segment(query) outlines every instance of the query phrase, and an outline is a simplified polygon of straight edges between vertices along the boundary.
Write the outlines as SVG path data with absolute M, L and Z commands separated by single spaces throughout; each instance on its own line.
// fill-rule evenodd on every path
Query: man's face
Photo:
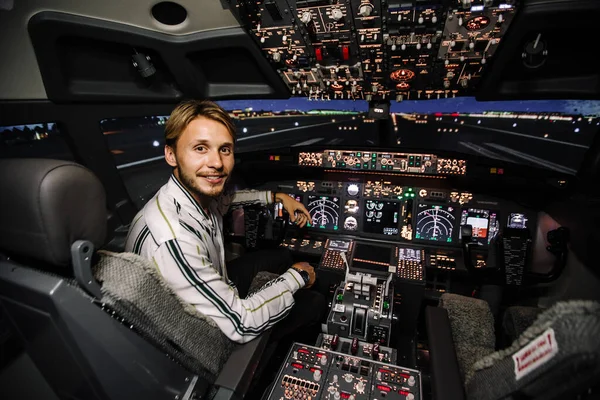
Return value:
M 200 203 L 206 206 L 210 198 L 218 196 L 223 192 L 225 183 L 234 166 L 234 157 L 233 153 L 234 143 L 232 136 L 223 124 L 204 117 L 198 117 L 189 124 L 178 140 L 175 147 L 165 146 L 165 157 L 169 165 L 176 168 L 174 172 L 176 176 L 180 181 L 194 196 Z

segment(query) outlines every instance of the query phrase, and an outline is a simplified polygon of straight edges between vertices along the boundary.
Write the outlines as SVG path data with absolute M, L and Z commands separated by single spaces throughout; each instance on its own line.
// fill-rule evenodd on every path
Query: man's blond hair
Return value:
M 208 100 L 186 100 L 177 105 L 170 115 L 165 128 L 165 144 L 171 147 L 175 148 L 177 142 L 182 133 L 193 120 L 199 117 L 203 117 L 223 124 L 227 129 L 235 142 L 236 136 L 236 131 L 234 123 L 228 113 L 216 103 Z

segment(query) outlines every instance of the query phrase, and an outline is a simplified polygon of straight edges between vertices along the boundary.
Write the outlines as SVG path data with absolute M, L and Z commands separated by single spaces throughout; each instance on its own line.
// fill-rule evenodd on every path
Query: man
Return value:
M 226 194 L 225 187 L 234 166 L 235 127 L 228 114 L 214 102 L 190 100 L 179 104 L 172 113 L 165 128 L 165 160 L 174 169 L 170 179 L 134 218 L 126 243 L 126 251 L 139 254 L 151 260 L 175 293 L 214 321 L 231 340 L 241 343 L 248 342 L 277 323 L 273 333 L 275 340 L 301 327 L 318 322 L 325 308 L 325 298 L 316 291 L 298 291 L 312 286 L 315 280 L 315 270 L 307 263 L 297 263 L 289 268 L 292 262 L 289 253 L 275 252 L 268 260 L 264 257 L 239 259 L 226 267 L 223 240 L 223 216 L 231 206 L 260 203 L 264 205 L 276 201 L 281 202 L 293 221 L 301 227 L 311 221 L 310 214 L 303 205 L 288 195 L 266 191 L 241 191 Z M 279 277 L 247 297 L 249 285 L 259 270 L 281 273 Z M 292 316 L 285 318 L 293 308 Z

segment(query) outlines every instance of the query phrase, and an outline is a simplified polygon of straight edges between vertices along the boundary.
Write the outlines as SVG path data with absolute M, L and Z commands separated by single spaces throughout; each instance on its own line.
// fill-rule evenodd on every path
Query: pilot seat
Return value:
M 559 301 L 547 310 L 530 307 L 508 307 L 503 316 L 504 329 L 513 340 L 506 346 L 496 343 L 495 324 L 493 315 L 487 302 L 476 298 L 447 293 L 442 295 L 438 307 L 426 307 L 426 320 L 430 349 L 433 398 L 445 400 L 466 398 L 470 400 L 528 399 L 586 399 L 597 398 L 600 394 L 600 342 L 600 302 L 588 300 Z
M 6 257 L 0 259 L 0 304 L 5 317 L 22 341 L 29 356 L 57 395 L 65 399 L 205 399 L 242 399 L 249 388 L 269 339 L 269 330 L 245 345 L 235 345 L 206 317 L 179 299 L 164 282 L 152 263 L 134 254 L 100 250 L 105 243 L 107 226 L 106 196 L 102 184 L 92 172 L 76 163 L 44 159 L 11 159 L 0 161 L 0 250 Z M 265 277 L 258 275 L 253 283 L 254 287 L 261 284 Z

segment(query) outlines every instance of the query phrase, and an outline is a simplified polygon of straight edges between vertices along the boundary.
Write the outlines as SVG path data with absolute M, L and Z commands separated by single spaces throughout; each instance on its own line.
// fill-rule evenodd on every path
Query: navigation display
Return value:
M 308 202 L 307 207 L 313 221 L 313 224 L 307 224 L 308 227 L 329 230 L 338 230 L 339 224 L 340 201 L 339 197 L 333 196 L 326 196 L 308 195 Z
M 416 222 L 416 228 L 415 239 L 452 243 L 453 240 L 452 233 L 455 227 L 456 218 L 454 215 L 454 208 L 450 206 L 444 205 L 420 203 L 418 206 L 418 210 Z
M 462 210 L 461 217 L 461 225 L 472 225 L 472 239 L 482 244 L 488 244 L 496 235 L 498 231 L 498 224 L 496 212 L 488 210 L 470 208 Z
M 398 235 L 399 231 L 399 213 L 400 203 L 391 201 L 367 200 L 365 203 L 365 211 L 363 229 L 364 233 L 371 233 L 387 235 Z

